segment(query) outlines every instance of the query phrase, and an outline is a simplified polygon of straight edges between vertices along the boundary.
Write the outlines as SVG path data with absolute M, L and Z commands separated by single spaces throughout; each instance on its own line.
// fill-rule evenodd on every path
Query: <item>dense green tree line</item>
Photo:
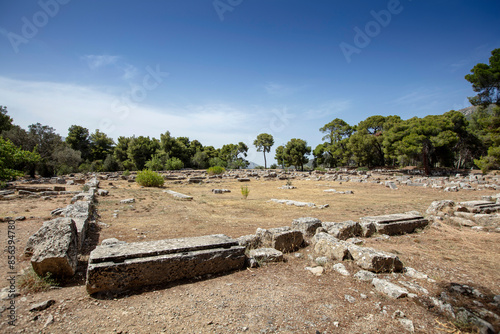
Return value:
M 336 118 L 319 129 L 323 136 L 323 142 L 311 150 L 306 141 L 296 138 L 276 148 L 274 158 L 282 168 L 293 166 L 302 171 L 310 161 L 309 156 L 313 155 L 312 166 L 318 168 L 329 168 L 341 166 L 421 166 L 428 174 L 433 167 L 469 168 L 475 166 L 485 171 L 500 168 L 500 49 L 494 49 L 488 64 L 477 64 L 465 78 L 470 82 L 477 95 L 468 99 L 477 109 L 468 120 L 461 112 L 452 110 L 443 114 L 403 120 L 398 116 L 371 116 L 355 125 L 350 125 L 341 119 Z M 184 168 L 206 168 L 216 166 L 233 169 L 247 167 L 249 163 L 246 159 L 249 146 L 242 142 L 227 144 L 217 149 L 212 146 L 204 146 L 197 140 L 191 140 L 187 137 L 173 137 L 169 131 L 161 134 L 159 139 L 141 136 L 119 137 L 116 142 L 98 129 L 92 133 L 80 125 L 71 125 L 65 140 L 49 126 L 38 123 L 30 125 L 26 130 L 14 124 L 5 107 L 0 105 L 0 180 L 13 178 L 25 172 L 33 176 L 37 173 L 43 176 L 49 176 L 74 172 L 134 170 L 172 170 Z M 258 135 L 253 144 L 259 152 L 263 152 L 265 165 L 267 169 L 266 153 L 270 153 L 274 142 L 273 135 L 263 133 Z

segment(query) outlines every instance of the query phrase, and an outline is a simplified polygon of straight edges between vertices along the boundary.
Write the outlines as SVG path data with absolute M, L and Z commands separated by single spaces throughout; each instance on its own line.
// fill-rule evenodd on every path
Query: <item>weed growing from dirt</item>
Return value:
M 19 287 L 22 292 L 27 293 L 35 293 L 49 290 L 53 286 L 57 286 L 58 284 L 56 280 L 52 278 L 50 273 L 47 273 L 45 277 L 41 277 L 37 275 L 31 267 L 20 276 L 19 283 Z

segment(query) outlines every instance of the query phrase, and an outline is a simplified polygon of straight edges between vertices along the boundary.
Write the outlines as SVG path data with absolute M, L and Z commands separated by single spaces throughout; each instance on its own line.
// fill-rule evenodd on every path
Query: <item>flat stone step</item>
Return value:
M 177 280 L 241 269 L 245 263 L 245 247 L 239 246 L 237 241 L 222 234 L 197 237 L 172 239 L 135 243 L 98 246 L 90 255 L 87 276 L 87 290 L 89 294 L 105 291 L 119 291 L 133 289 L 143 286 L 161 284 Z
M 409 213 L 402 214 L 394 214 L 377 216 L 373 216 L 363 217 L 359 219 L 362 224 L 373 224 L 375 227 L 377 232 L 382 234 L 393 235 L 408 233 L 414 232 L 416 228 L 422 228 L 428 225 L 428 220 L 420 215 Z
M 164 192 L 169 194 L 173 196 L 175 199 L 182 200 L 189 200 L 189 201 L 193 199 L 193 197 L 191 196 L 180 193 L 170 190 L 164 190 Z

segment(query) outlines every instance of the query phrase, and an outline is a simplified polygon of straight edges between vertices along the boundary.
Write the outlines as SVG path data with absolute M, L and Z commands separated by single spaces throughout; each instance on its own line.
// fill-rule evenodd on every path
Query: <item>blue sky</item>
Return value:
M 399 115 L 404 119 L 442 113 L 470 106 L 466 98 L 475 94 L 464 77 L 477 62 L 487 62 L 492 50 L 500 47 L 500 4 L 499 0 L 375 1 L 222 0 L 144 1 L 114 0 L 57 0 L 23 1 L 7 0 L 0 3 L 0 105 L 5 105 L 16 123 L 23 127 L 39 122 L 53 127 L 64 137 L 72 124 L 82 125 L 92 132 L 99 128 L 111 137 L 141 135 L 159 138 L 167 130 L 175 136 L 185 136 L 216 147 L 229 143 L 246 142 L 251 148 L 248 159 L 263 164 L 262 154 L 254 151 L 252 142 L 260 132 L 273 134 L 276 143 L 272 150 L 294 137 L 304 139 L 313 148 L 321 142 L 320 127 L 338 117 L 353 125 L 372 115 Z

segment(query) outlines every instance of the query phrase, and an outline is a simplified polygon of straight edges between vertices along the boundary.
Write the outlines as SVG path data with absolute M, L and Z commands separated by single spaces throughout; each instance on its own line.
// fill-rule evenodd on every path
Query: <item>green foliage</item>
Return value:
M 206 169 L 209 165 L 209 156 L 206 152 L 198 150 L 192 158 L 191 160 L 192 166 L 201 169 Z
M 81 126 L 76 125 L 72 125 L 68 130 L 68 135 L 65 140 L 69 147 L 75 150 L 80 151 L 82 160 L 86 160 L 91 159 L 91 155 L 90 148 L 91 145 L 89 137 L 89 130 Z
M 209 159 L 209 166 L 214 167 L 214 166 L 223 167 L 227 167 L 227 162 L 218 157 L 214 157 Z
M 248 148 L 246 144 L 242 142 L 237 143 L 239 144 L 227 144 L 222 147 L 219 153 L 219 158 L 227 163 L 227 167 L 231 169 L 235 169 L 244 168 L 248 166 L 249 162 L 244 159 L 247 155 Z
M 36 293 L 49 290 L 52 286 L 56 286 L 58 285 L 57 281 L 53 279 L 51 274 L 49 273 L 44 277 L 38 276 L 31 267 L 21 275 L 19 279 L 19 287 L 22 292 L 27 293 Z
M 299 139 L 294 138 L 289 141 L 284 149 L 283 153 L 283 157 L 285 162 L 285 166 L 289 166 L 293 165 L 297 168 L 304 170 L 304 164 L 308 163 L 309 159 L 305 156 L 311 154 L 311 147 L 307 145 L 306 141 Z
M 89 136 L 90 144 L 90 153 L 93 160 L 104 160 L 108 155 L 113 153 L 114 145 L 115 144 L 112 138 L 109 137 L 98 129 L 93 133 Z
M 151 158 L 151 160 L 147 161 L 145 165 L 147 169 L 155 171 L 160 171 L 166 169 L 166 165 L 168 158 L 167 154 L 162 153 L 164 154 L 154 154 Z
M 163 185 L 164 183 L 164 178 L 159 174 L 153 171 L 149 170 L 144 170 L 137 173 L 136 181 L 139 185 L 147 187 L 159 187 Z
M 271 148 L 274 144 L 274 139 L 272 135 L 266 133 L 262 133 L 257 136 L 257 138 L 254 142 L 254 146 L 256 147 L 258 152 L 263 152 L 264 154 L 264 158 L 265 164 L 264 168 L 267 168 L 266 157 L 266 152 L 269 153 Z
M 184 167 L 184 163 L 179 159 L 174 157 L 169 159 L 168 159 L 165 165 L 165 168 L 168 170 L 179 170 L 183 168 Z
M 241 193 L 245 200 L 249 196 L 250 190 L 248 187 L 249 186 L 241 186 Z
M 135 164 L 130 160 L 126 160 L 122 162 L 123 168 L 130 171 L 130 170 L 134 171 L 138 169 L 137 168 Z
M 90 172 L 102 172 L 104 171 L 103 166 L 103 161 L 101 160 L 94 160 L 90 165 Z
M 359 167 L 355 170 L 360 171 L 366 171 L 364 172 L 371 170 L 367 167 Z
M 225 172 L 225 168 L 220 166 L 213 166 L 209 168 L 208 167 L 207 173 L 210 175 L 219 175 L 224 173 Z
M 4 132 L 2 131 L 10 130 L 13 125 L 12 122 L 13 121 L 11 117 L 7 115 L 7 107 L 3 106 L 0 105 L 0 133 Z
M 468 97 L 471 104 L 476 106 L 481 105 L 485 107 L 491 104 L 495 104 L 500 106 L 500 48 L 492 50 L 489 60 L 489 64 L 479 63 L 472 68 L 469 74 L 465 76 L 465 79 L 471 83 L 474 91 L 478 93 L 475 97 Z
M 113 154 L 108 154 L 106 158 L 103 163 L 102 170 L 108 172 L 115 172 L 121 170 L 121 166 L 119 162 L 115 157 Z
M 132 138 L 128 145 L 127 154 L 129 159 L 133 162 L 137 169 L 143 169 L 147 161 L 151 159 L 152 155 L 156 153 L 160 146 L 160 144 L 156 138 L 151 139 L 148 137 L 141 136 L 136 138 L 132 136 Z M 128 167 L 124 165 L 125 168 L 129 168 Z
M 126 177 L 130 176 L 131 172 L 129 170 L 125 170 L 122 174 L 124 176 L 128 176 Z
M 24 165 L 36 164 L 40 159 L 40 155 L 35 151 L 33 152 L 25 151 L 17 147 L 9 140 L 7 140 L 0 136 L 0 180 L 9 180 L 14 179 L 25 174 L 21 171 Z
M 278 165 L 276 164 L 272 164 L 270 167 L 270 169 L 277 169 L 278 167 Z
M 327 141 L 323 143 L 323 152 L 319 152 L 321 155 L 329 167 L 335 167 L 340 164 L 347 164 L 350 156 L 350 153 L 347 146 L 348 141 L 354 130 L 354 128 L 344 121 L 338 118 L 324 125 L 320 130 L 320 131 L 326 135 L 321 139 Z
M 285 165 L 285 161 L 284 146 L 281 145 L 277 147 L 275 151 L 275 160 L 282 166 L 280 167 L 284 169 Z

